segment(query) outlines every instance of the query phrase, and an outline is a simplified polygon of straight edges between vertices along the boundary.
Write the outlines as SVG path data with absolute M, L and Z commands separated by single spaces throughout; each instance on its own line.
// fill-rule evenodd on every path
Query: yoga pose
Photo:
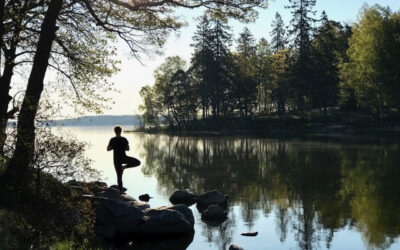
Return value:
M 129 143 L 126 138 L 121 136 L 122 130 L 121 126 L 114 126 L 114 131 L 116 135 L 115 137 L 111 138 L 107 147 L 107 151 L 113 150 L 113 157 L 115 170 L 117 175 L 118 187 L 121 193 L 124 193 L 123 189 L 122 176 L 124 169 L 138 166 L 142 163 L 137 159 L 126 155 L 125 151 L 129 151 Z

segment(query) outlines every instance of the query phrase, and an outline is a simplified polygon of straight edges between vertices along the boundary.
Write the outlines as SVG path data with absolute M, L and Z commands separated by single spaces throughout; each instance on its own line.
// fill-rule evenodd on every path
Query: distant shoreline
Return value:
M 164 126 L 158 127 L 139 128 L 125 132 L 138 132 L 154 134 L 193 135 L 225 136 L 228 135 L 272 136 L 302 136 L 314 134 L 327 135 L 327 136 L 336 134 L 351 135 L 355 134 L 360 135 L 365 134 L 400 135 L 400 123 L 397 119 L 389 120 L 383 120 L 359 116 L 355 116 L 331 117 L 301 118 L 290 116 L 279 118 L 249 119 L 250 120 L 240 119 L 210 119 L 202 121 L 200 120 L 195 122 L 190 126 L 181 128 Z
M 89 127 L 112 126 L 118 125 L 127 126 L 131 126 L 135 127 L 140 125 L 140 115 L 99 115 L 97 116 L 84 116 L 76 118 L 67 119 L 63 119 L 44 121 L 41 122 L 41 125 L 53 127 L 59 126 L 68 127 Z M 17 121 L 12 120 L 7 123 L 8 128 L 16 125 Z

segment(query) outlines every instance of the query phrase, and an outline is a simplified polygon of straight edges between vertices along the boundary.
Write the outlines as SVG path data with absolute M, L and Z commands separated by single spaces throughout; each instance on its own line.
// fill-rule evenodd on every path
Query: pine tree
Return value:
M 311 41 L 315 19 L 310 16 L 316 13 L 313 9 L 316 3 L 316 0 L 289 0 L 290 5 L 285 7 L 292 10 L 293 18 L 291 22 L 292 29 L 288 30 L 290 35 L 294 36 L 293 45 L 297 52 L 297 61 L 294 70 L 297 86 L 294 87 L 297 93 L 297 107 L 300 112 L 303 113 L 305 106 L 305 100 L 309 99 L 310 91 L 310 79 L 309 79 L 311 67 L 311 59 L 310 55 Z
M 287 42 L 285 25 L 280 14 L 277 12 L 275 16 L 275 19 L 272 24 L 272 29 L 271 33 L 272 39 L 272 46 L 274 53 L 276 53 L 280 50 L 283 50 L 286 46 Z
M 255 40 L 249 29 L 246 27 L 240 35 L 237 41 L 237 53 L 235 56 L 235 61 L 238 69 L 236 73 L 238 75 L 237 80 L 235 83 L 235 95 L 240 112 L 243 116 L 247 118 L 249 114 L 253 111 L 253 106 L 256 106 L 257 98 L 256 99 L 257 89 L 257 84 L 255 76 L 255 71 L 251 62 L 251 60 L 255 58 L 257 49 Z
M 329 20 L 324 10 L 321 19 L 321 25 L 318 29 L 312 44 L 312 52 L 314 65 L 313 68 L 313 82 L 311 92 L 311 98 L 313 106 L 317 108 L 323 108 L 326 114 L 326 108 L 336 103 L 338 91 L 338 82 L 339 84 L 338 71 L 339 56 L 338 47 L 338 37 L 341 24 Z
M 211 19 L 211 49 L 213 56 L 213 61 L 211 65 L 210 91 L 210 100 L 212 108 L 212 113 L 214 117 L 218 117 L 222 109 L 224 109 L 223 104 L 225 103 L 226 95 L 226 91 L 229 87 L 230 82 L 229 75 L 230 48 L 232 41 L 232 36 L 230 32 L 230 28 L 226 20 L 218 16 L 216 16 Z
M 239 53 L 248 58 L 255 54 L 256 52 L 256 42 L 253 35 L 252 35 L 250 31 L 246 26 L 243 31 L 239 35 L 239 39 L 238 37 L 237 44 L 238 44 L 236 50 Z

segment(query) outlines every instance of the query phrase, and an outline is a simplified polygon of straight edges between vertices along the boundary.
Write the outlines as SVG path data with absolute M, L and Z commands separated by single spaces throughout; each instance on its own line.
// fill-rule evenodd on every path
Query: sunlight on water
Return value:
M 373 248 L 400 249 L 398 237 L 400 233 L 400 217 L 398 211 L 400 204 L 400 191 L 399 146 L 395 144 L 384 145 L 368 144 L 356 145 L 349 143 L 317 141 L 262 139 L 243 137 L 184 137 L 161 135 L 138 134 L 122 134 L 129 140 L 131 149 L 127 154 L 142 160 L 142 166 L 127 170 L 123 175 L 124 186 L 128 189 L 127 193 L 135 197 L 147 193 L 155 198 L 150 200 L 151 207 L 169 205 L 169 196 L 177 189 L 189 189 L 197 194 L 214 189 L 218 189 L 230 196 L 229 219 L 219 226 L 210 226 L 201 221 L 200 215 L 195 206 L 191 206 L 196 220 L 194 240 L 188 249 L 227 249 L 232 242 L 247 249 L 360 249 Z M 80 139 L 91 143 L 91 147 L 86 154 L 94 161 L 94 167 L 102 172 L 103 179 L 110 185 L 117 183 L 112 160 L 112 152 L 107 152 L 106 147 L 110 138 L 114 135 L 111 127 L 67 127 L 62 129 L 69 131 Z M 259 236 L 247 238 L 239 234 L 249 231 L 259 231 Z

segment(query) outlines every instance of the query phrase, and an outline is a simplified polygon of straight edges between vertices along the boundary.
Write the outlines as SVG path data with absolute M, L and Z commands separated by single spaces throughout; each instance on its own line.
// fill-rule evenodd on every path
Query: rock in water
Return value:
M 179 204 L 183 204 L 189 206 L 193 205 L 196 201 L 197 200 L 197 196 L 190 192 L 185 190 L 177 190 L 179 191 L 175 191 L 171 196 L 170 199 L 169 199 L 171 203 L 175 205 Z
M 216 190 L 212 191 L 211 191 L 199 196 L 197 202 L 197 204 L 201 207 L 207 207 L 211 205 L 219 205 L 225 207 L 227 206 L 227 196 L 226 196 L 222 193 Z
M 149 196 L 149 194 L 142 194 L 144 195 L 140 195 L 139 198 L 140 201 L 148 202 L 152 197 Z
M 241 247 L 234 244 L 231 244 L 229 248 L 229 250 L 243 250 L 245 249 Z
M 96 197 L 95 210 L 96 208 L 96 221 L 95 230 L 97 234 L 104 238 L 109 239 L 114 239 L 120 237 L 124 237 L 132 233 L 136 227 L 143 218 L 145 214 L 141 209 L 128 202 L 101 197 Z
M 258 232 L 246 232 L 248 233 L 243 233 L 240 235 L 245 236 L 254 237 L 258 235 Z
M 201 217 L 203 220 L 215 222 L 222 222 L 226 220 L 227 218 L 227 212 L 223 210 L 225 209 L 219 205 L 210 205 L 201 215 Z
M 165 236 L 181 235 L 192 234 L 194 231 L 194 219 L 192 211 L 187 207 L 183 205 L 179 206 L 167 207 L 162 207 L 155 209 L 145 209 L 145 215 L 141 223 L 137 225 L 135 231 L 135 235 L 146 237 Z

